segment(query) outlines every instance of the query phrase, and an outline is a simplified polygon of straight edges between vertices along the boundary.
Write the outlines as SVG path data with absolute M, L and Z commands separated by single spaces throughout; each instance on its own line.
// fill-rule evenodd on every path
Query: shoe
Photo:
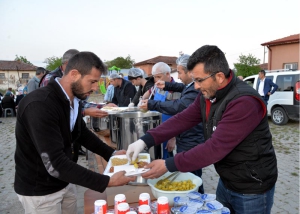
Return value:
M 78 152 L 78 155 L 86 155 L 86 153 L 84 151 L 80 149 Z

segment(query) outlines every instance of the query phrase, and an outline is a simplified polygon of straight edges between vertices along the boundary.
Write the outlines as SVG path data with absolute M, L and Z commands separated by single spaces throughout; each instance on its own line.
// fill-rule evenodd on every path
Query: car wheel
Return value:
M 277 107 L 272 110 L 271 118 L 273 123 L 277 125 L 285 125 L 288 121 L 289 119 L 284 109 L 280 107 Z

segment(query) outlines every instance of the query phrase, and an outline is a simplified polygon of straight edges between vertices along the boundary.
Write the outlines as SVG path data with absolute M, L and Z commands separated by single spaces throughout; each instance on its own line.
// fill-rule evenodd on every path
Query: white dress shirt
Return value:
M 260 95 L 261 96 L 265 96 L 264 93 L 263 88 L 264 90 L 264 84 L 265 78 L 262 80 L 260 80 L 259 89 L 258 87 L 258 92 Z
M 70 130 L 73 131 L 76 121 L 78 114 L 79 101 L 81 101 L 76 97 L 75 96 L 73 102 L 74 106 L 73 108 L 72 106 L 72 102 L 64 89 L 61 85 L 59 81 L 62 78 L 55 78 L 56 81 L 59 85 L 66 96 L 70 103 Z

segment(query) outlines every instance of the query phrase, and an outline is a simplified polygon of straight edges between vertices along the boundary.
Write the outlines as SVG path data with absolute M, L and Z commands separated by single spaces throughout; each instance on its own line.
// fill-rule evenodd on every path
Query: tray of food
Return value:
M 151 162 L 149 153 L 140 153 L 138 156 L 137 160 L 136 160 L 131 163 L 127 159 L 126 155 L 116 155 L 111 157 L 105 169 L 103 174 L 105 175 L 112 176 L 114 173 L 125 170 L 126 172 L 125 176 L 132 176 L 139 175 L 149 170 L 150 169 L 144 169 L 144 166 Z
M 126 111 L 128 108 L 129 107 L 118 107 L 106 106 L 100 109 L 104 111 L 105 111 L 109 114 L 115 114 Z

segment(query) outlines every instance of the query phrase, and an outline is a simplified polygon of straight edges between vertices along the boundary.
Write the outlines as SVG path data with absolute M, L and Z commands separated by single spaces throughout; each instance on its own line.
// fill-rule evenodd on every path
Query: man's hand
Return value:
M 165 165 L 165 160 L 159 159 L 160 160 L 155 160 L 150 163 L 144 167 L 147 168 L 151 168 L 150 170 L 142 174 L 142 177 L 148 179 L 154 179 L 159 177 L 166 173 L 168 171 Z
M 172 152 L 174 150 L 176 143 L 176 138 L 174 137 L 172 138 L 168 141 L 166 147 L 164 148 L 168 150 L 168 152 Z
M 159 80 L 155 83 L 155 84 L 157 88 L 162 89 L 164 89 L 165 85 L 165 81 Z
M 125 176 L 126 171 L 119 171 L 121 172 L 114 173 L 111 177 L 109 182 L 108 187 L 120 186 L 128 184 L 131 181 L 135 181 L 136 177 L 137 176 Z
M 134 103 L 129 103 L 128 107 L 134 107 Z
M 138 155 L 146 146 L 145 142 L 144 141 L 139 139 L 140 140 L 138 140 L 133 143 L 129 145 L 127 150 L 126 155 L 129 161 L 136 160 L 138 156 Z M 131 157 L 131 153 L 133 153 L 132 158 Z
M 141 102 L 139 106 L 139 108 L 143 110 L 148 111 L 148 99 L 144 100 L 139 101 Z
M 116 155 L 125 155 L 126 154 L 126 150 L 120 150 L 118 151 L 117 151 L 113 154 Z
M 102 118 L 108 116 L 108 113 L 99 109 L 95 107 L 90 107 L 92 108 L 88 108 L 84 109 L 84 112 L 85 116 L 88 116 Z

